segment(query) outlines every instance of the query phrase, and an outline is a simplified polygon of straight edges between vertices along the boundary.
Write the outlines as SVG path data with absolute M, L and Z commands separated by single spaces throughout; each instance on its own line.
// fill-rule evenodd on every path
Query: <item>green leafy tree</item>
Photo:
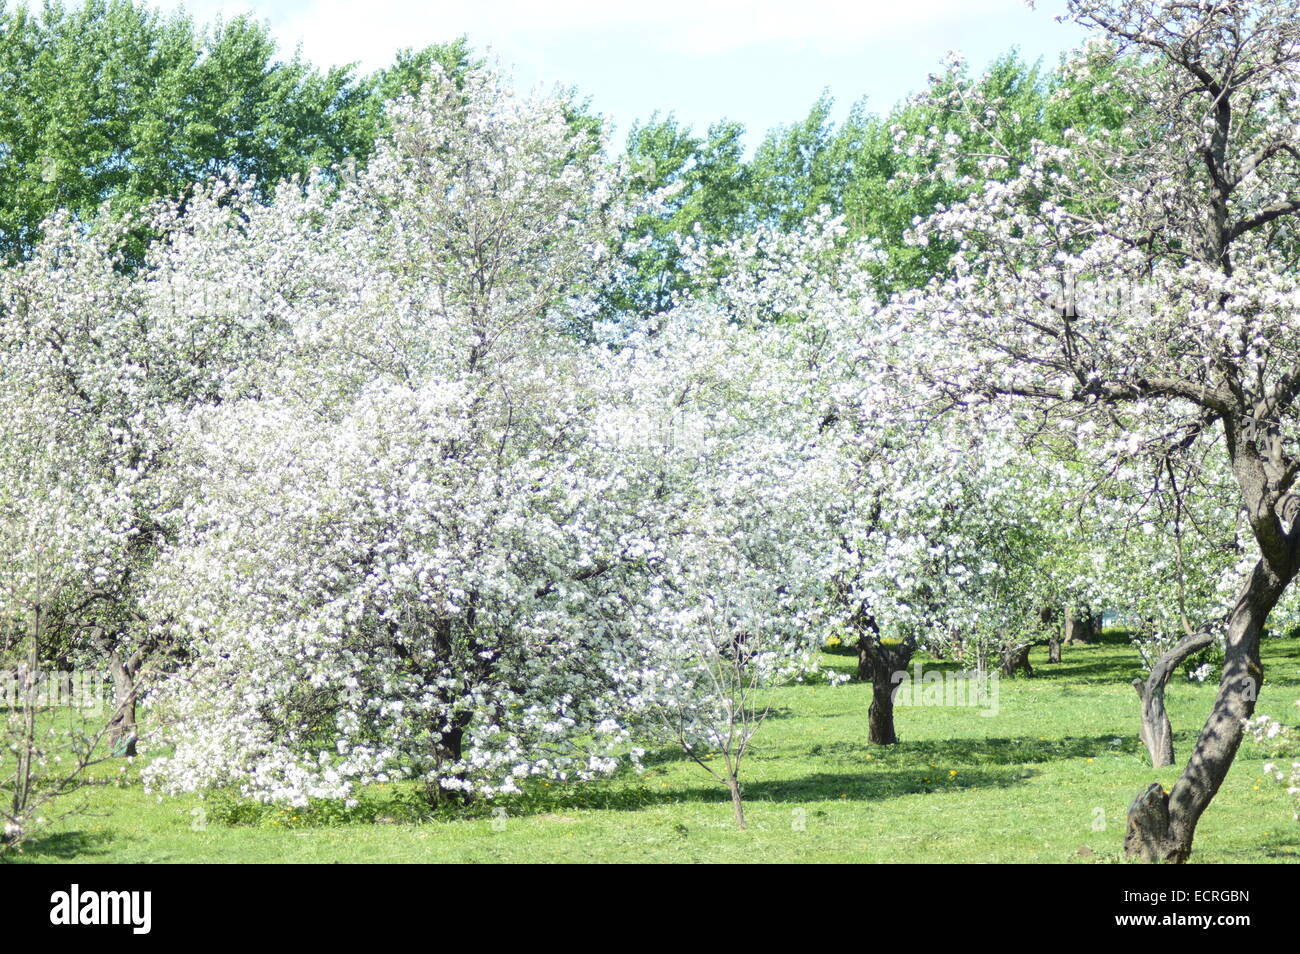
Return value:
M 795 229 L 826 206 L 836 215 L 843 213 L 845 196 L 855 173 L 856 156 L 860 153 L 862 137 L 868 125 L 861 104 L 855 106 L 846 122 L 837 129 L 830 117 L 834 101 L 824 93 L 802 121 L 770 131 L 759 146 L 750 165 L 751 178 L 750 201 L 757 221 L 788 231 Z
M 655 314 L 666 310 L 679 295 L 698 284 L 699 277 L 683 267 L 682 239 L 697 233 L 717 242 L 736 237 L 753 219 L 749 194 L 752 173 L 744 159 L 743 125 L 722 120 L 710 126 L 704 135 L 699 137 L 669 114 L 661 118 L 657 113 L 645 123 L 632 126 L 624 155 L 629 168 L 631 194 L 642 201 L 659 192 L 662 198 L 639 214 L 625 236 L 629 274 L 605 292 L 601 305 L 602 317 Z
M 230 168 L 269 191 L 276 182 L 368 151 L 375 137 L 377 84 L 358 83 L 350 66 L 318 71 L 295 55 L 283 61 L 265 26 L 242 17 L 201 30 L 182 13 L 166 17 L 133 0 L 92 0 L 72 8 L 50 1 L 37 11 L 23 5 L 9 8 L 0 0 L 0 256 L 10 261 L 25 257 L 39 238 L 42 220 L 58 208 L 88 222 L 105 204 L 114 215 L 133 212 L 155 196 L 181 194 L 189 185 Z
M 368 80 L 370 94 L 379 103 L 389 102 L 405 95 L 417 95 L 429 81 L 431 73 L 436 67 L 440 69 L 463 90 L 465 78 L 471 70 L 483 66 L 483 59 L 475 56 L 465 35 L 445 44 L 434 44 L 421 49 L 405 48 L 398 51 L 391 65 L 376 72 Z

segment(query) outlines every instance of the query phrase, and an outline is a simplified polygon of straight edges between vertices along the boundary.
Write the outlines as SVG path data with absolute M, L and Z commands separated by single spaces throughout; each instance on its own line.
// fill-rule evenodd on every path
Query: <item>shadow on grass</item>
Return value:
M 412 797 L 413 788 L 404 797 L 393 793 L 360 792 L 357 806 L 347 811 L 334 806 L 321 813 L 311 806 L 288 814 L 249 803 L 229 819 L 210 801 L 210 814 L 216 822 L 228 827 L 265 827 L 273 817 L 280 830 L 384 823 L 415 824 L 493 820 L 503 810 L 509 818 L 526 818 L 578 811 L 634 811 L 690 802 L 725 803 L 730 797 L 725 787 L 697 768 L 692 779 L 676 778 L 671 787 L 657 787 L 655 779 L 642 779 L 627 768 L 608 780 L 576 783 L 527 783 L 520 794 L 433 807 Z M 814 756 L 854 753 L 852 769 L 808 772 L 795 778 L 742 781 L 747 801 L 798 802 L 882 800 L 907 795 L 1016 786 L 1037 772 L 1013 763 L 1031 761 L 1008 756 L 986 766 L 970 766 L 970 757 L 954 771 L 953 750 L 934 743 L 921 742 L 891 748 L 841 745 L 815 746 Z M 647 767 L 690 761 L 678 748 L 666 747 L 647 753 L 642 760 Z M 750 757 L 753 762 L 766 761 L 756 753 Z
M 1257 863 L 1261 857 L 1292 863 L 1300 861 L 1300 836 L 1292 832 L 1277 829 L 1261 834 L 1259 842 L 1249 845 L 1241 845 L 1229 848 L 1214 846 L 1216 851 L 1221 854 L 1228 863 Z M 1198 861 L 1195 846 L 1191 861 Z
M 888 746 L 848 743 L 814 744 L 807 756 L 855 763 L 851 771 L 812 771 L 791 779 L 742 781 L 746 801 L 795 802 L 882 800 L 912 794 L 1012 787 L 1039 773 L 1022 767 L 1025 763 L 1075 757 L 1112 749 L 1110 737 L 1082 740 L 1061 740 L 1069 745 L 1023 740 L 956 740 L 945 742 L 924 741 Z M 568 808 L 594 808 L 633 810 L 659 805 L 688 802 L 723 803 L 731 798 L 723 785 L 708 779 L 701 770 L 698 782 L 683 786 L 679 780 L 670 791 L 657 792 L 646 786 L 611 788 L 599 784 L 551 789 L 543 799 L 532 797 L 506 805 L 510 814 L 538 814 Z M 642 761 L 647 767 L 690 761 L 679 749 L 665 748 L 647 753 Z M 993 758 L 980 758 L 971 753 L 982 754 L 991 742 Z M 749 759 L 758 762 L 770 760 L 756 751 Z M 784 761 L 786 756 L 774 755 L 776 761 Z M 970 766 L 979 760 L 991 764 Z
M 69 831 L 30 838 L 24 843 L 22 852 L 0 855 L 0 863 L 33 863 L 49 860 L 67 860 L 105 854 L 111 838 L 107 833 L 92 833 L 80 831 Z
M 1082 647 L 1065 647 L 1061 664 L 1035 662 L 1035 678 L 1053 682 L 1074 683 L 1083 686 L 1104 684 L 1127 685 L 1136 677 L 1146 675 L 1136 650 L 1130 654 L 1116 655 L 1108 650 L 1121 644 L 1127 645 L 1127 636 L 1105 636 L 1101 642 Z M 1262 641 L 1261 647 L 1266 675 L 1266 686 L 1300 686 L 1300 640 L 1289 638 L 1269 638 Z M 1176 673 L 1170 683 L 1173 689 L 1186 682 L 1180 673 Z
M 1264 639 L 1261 644 L 1261 653 L 1264 665 L 1265 675 L 1264 692 L 1273 687 L 1300 685 L 1300 640 L 1289 637 L 1284 639 L 1280 638 Z
M 1260 850 L 1265 857 L 1300 861 L 1300 837 L 1290 836 L 1282 836 L 1267 840 Z M 1249 854 L 1255 854 L 1253 849 Z
M 981 789 L 1006 788 L 1021 784 L 1033 773 L 1001 768 L 962 770 L 955 777 L 919 766 L 897 771 L 881 771 L 865 772 L 815 772 L 791 779 L 742 782 L 744 798 L 754 801 L 803 802 L 828 801 L 871 801 L 888 799 L 906 795 L 965 790 L 972 787 Z M 719 784 L 715 789 L 708 789 L 707 801 L 728 801 L 730 796 Z M 705 789 L 694 788 L 678 794 L 678 798 L 686 798 Z
M 1021 674 L 1000 677 L 1007 681 L 1050 682 L 1077 682 L 1080 686 L 1117 683 L 1127 685 L 1141 670 L 1140 656 L 1129 644 L 1127 634 L 1109 634 L 1092 643 L 1063 647 L 1062 663 L 1050 663 L 1037 655 L 1033 658 L 1034 674 L 1031 678 Z M 919 651 L 908 666 L 909 670 L 919 663 L 926 672 L 960 672 L 969 670 L 969 666 L 949 659 L 939 659 Z M 837 647 L 823 652 L 835 656 L 853 656 L 855 678 L 851 682 L 862 684 L 866 681 L 856 679 L 856 652 Z M 1045 652 L 1046 643 L 1035 643 L 1036 649 Z M 1114 650 L 1127 647 L 1130 651 L 1120 654 Z M 845 667 L 836 666 L 845 671 Z
M 750 802 L 878 801 L 906 795 L 965 790 L 972 787 L 983 789 L 1006 788 L 1021 784 L 1036 773 L 1031 770 L 997 767 L 960 770 L 956 776 L 919 765 L 882 771 L 878 763 L 865 763 L 863 771 L 839 772 L 812 772 L 793 778 L 774 780 L 753 780 L 741 775 L 744 798 Z M 555 790 L 547 797 L 500 803 L 511 817 L 548 814 L 566 810 L 606 810 L 635 811 L 662 805 L 689 803 L 730 803 L 730 795 L 722 783 L 711 780 L 701 769 L 695 782 L 684 783 L 679 779 L 670 790 L 655 791 L 645 786 L 627 786 L 599 791 L 600 785 Z
M 1035 678 L 1047 682 L 1067 682 L 1082 685 L 1127 685 L 1140 671 L 1140 661 L 1135 653 L 1132 658 L 1108 656 L 1084 656 L 1066 651 L 1060 664 L 1044 663 L 1035 670 Z
M 1054 739 L 1012 738 L 967 738 L 936 740 L 903 741 L 891 746 L 871 745 L 867 743 L 841 742 L 816 744 L 806 751 L 808 756 L 826 758 L 836 761 L 861 761 L 864 765 L 887 766 L 911 764 L 934 764 L 949 768 L 964 765 L 1020 765 L 1114 754 L 1140 754 L 1144 751 L 1138 738 L 1122 737 L 1117 745 L 1112 734 L 1090 737 L 1069 737 Z

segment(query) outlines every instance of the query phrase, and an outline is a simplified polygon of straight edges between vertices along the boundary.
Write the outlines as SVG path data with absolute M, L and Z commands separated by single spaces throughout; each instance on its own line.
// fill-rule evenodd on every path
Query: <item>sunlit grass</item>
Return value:
M 121 760 L 97 769 L 98 783 L 84 792 L 84 809 L 31 842 L 22 861 L 182 862 L 675 861 L 1119 862 L 1127 802 L 1150 781 L 1172 784 L 1181 767 L 1152 770 L 1137 739 L 1136 653 L 1120 640 L 1100 645 L 1067 648 L 1061 665 L 1047 664 L 1045 647 L 1034 651 L 1035 679 L 1002 679 L 998 715 L 986 718 L 973 708 L 899 708 L 899 745 L 887 748 L 867 745 L 867 685 L 801 685 L 781 689 L 745 772 L 749 831 L 736 831 L 727 794 L 695 765 L 668 752 L 654 753 L 645 771 L 592 784 L 535 786 L 520 798 L 431 813 L 410 790 L 394 785 L 370 790 L 351 814 L 332 808 L 255 810 L 227 799 L 159 798 L 142 792 L 133 765 L 123 778 Z M 1261 780 L 1262 754 L 1246 746 L 1198 829 L 1194 862 L 1300 862 L 1300 830 L 1283 787 Z M 1300 640 L 1265 642 L 1266 682 L 1258 710 L 1294 724 L 1300 717 Z M 1214 696 L 1214 685 L 1194 685 L 1178 675 L 1167 694 L 1179 760 L 1186 757 Z M 827 665 L 849 670 L 852 655 L 826 655 Z

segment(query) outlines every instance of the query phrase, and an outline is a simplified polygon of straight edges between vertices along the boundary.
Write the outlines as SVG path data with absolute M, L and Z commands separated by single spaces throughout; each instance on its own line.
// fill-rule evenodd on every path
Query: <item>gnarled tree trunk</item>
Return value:
M 1086 609 L 1082 612 L 1070 612 L 1066 614 L 1064 626 L 1064 641 L 1066 645 L 1072 645 L 1078 643 L 1088 644 L 1096 638 L 1093 616 Z
M 114 691 L 114 709 L 108 726 L 107 739 L 112 754 L 127 757 L 136 755 L 138 735 L 135 675 L 128 663 L 115 653 L 109 657 L 109 665 Z
M 141 668 L 150 649 L 150 644 L 145 644 L 128 656 L 122 652 L 120 635 L 99 632 L 95 637 L 95 641 L 107 661 L 113 685 L 113 708 L 108 725 L 106 737 L 111 754 L 130 758 L 136 754 L 138 737 L 137 708 L 139 691 L 138 680 Z
M 1184 661 L 1213 643 L 1216 630 L 1223 624 L 1221 619 L 1197 628 L 1159 658 L 1146 680 L 1134 679 L 1132 683 L 1141 701 L 1141 720 L 1140 735 L 1152 761 L 1153 767 L 1159 768 L 1173 764 L 1175 756 L 1172 741 L 1172 728 L 1164 704 L 1164 694 L 1169 678 Z
M 862 633 L 859 637 L 859 659 L 858 676 L 861 681 L 871 680 L 873 694 L 868 713 L 869 741 L 873 744 L 889 745 L 897 743 L 894 719 L 894 696 L 899 684 L 896 674 L 905 673 L 916 647 L 906 641 L 896 645 L 882 644 L 875 633 Z
M 1253 714 L 1263 674 L 1259 656 L 1259 641 L 1266 619 L 1295 573 L 1288 560 L 1285 573 L 1281 575 L 1262 558 L 1253 570 L 1230 615 L 1227 627 L 1225 661 L 1218 695 L 1185 770 L 1167 797 L 1158 784 L 1151 785 L 1134 800 L 1129 809 L 1125 848 L 1126 855 L 1154 862 L 1184 862 L 1190 854 L 1196 825 L 1225 779 L 1242 739 L 1244 721 Z
M 1033 670 L 1029 660 L 1031 645 L 1027 644 L 1011 644 L 1003 645 L 999 651 L 1000 667 L 1001 674 L 1010 677 L 1023 670 L 1028 678 L 1033 676 Z

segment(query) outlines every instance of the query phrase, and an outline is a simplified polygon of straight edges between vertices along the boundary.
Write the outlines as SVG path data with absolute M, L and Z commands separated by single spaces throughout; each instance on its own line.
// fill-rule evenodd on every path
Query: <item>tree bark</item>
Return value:
M 869 728 L 869 743 L 880 745 L 892 745 L 898 742 L 894 720 L 893 692 L 895 685 L 889 681 L 889 675 L 878 675 L 873 677 L 873 698 L 868 710 Z
M 15 840 L 21 839 L 30 799 L 36 743 L 36 718 L 40 647 L 43 636 L 43 607 L 38 603 L 34 608 L 30 638 L 25 670 L 20 686 L 21 696 L 22 735 L 17 752 L 17 767 L 15 772 L 10 814 L 17 820 L 19 827 Z
M 463 756 L 463 740 L 466 724 L 458 721 L 442 733 L 441 745 L 444 759 L 451 762 L 459 762 Z
M 461 714 L 446 728 L 440 730 L 441 739 L 436 747 L 436 756 L 437 774 L 443 777 L 445 765 L 459 763 L 463 757 L 464 736 L 469 723 L 469 717 Z M 454 804 L 467 804 L 474 798 L 468 790 L 445 788 L 439 781 L 431 784 L 426 783 L 426 797 L 430 803 L 435 805 Z
M 1169 843 L 1170 816 L 1169 811 L 1169 796 L 1159 783 L 1153 783 L 1133 800 L 1128 811 L 1128 825 L 1124 841 L 1125 854 L 1129 857 L 1140 857 L 1148 861 L 1163 861 L 1180 860 Z
M 140 672 L 149 654 L 156 647 L 151 640 L 144 640 L 129 657 L 123 652 L 124 636 L 119 633 L 96 630 L 92 635 L 93 640 L 107 662 L 114 692 L 113 704 L 106 735 L 110 753 L 119 756 L 129 757 L 136 755 L 138 736 L 137 711 Z
M 1088 644 L 1096 638 L 1093 629 L 1093 620 L 1090 612 L 1086 610 L 1082 613 L 1071 612 L 1066 614 L 1064 628 L 1064 641 L 1066 645 L 1072 645 L 1076 643 Z
M 745 830 L 747 828 L 740 786 L 737 778 L 733 776 L 729 776 L 727 782 L 731 797 L 736 820 L 739 830 Z
M 1147 679 L 1134 679 L 1132 684 L 1141 701 L 1141 719 L 1140 736 L 1156 769 L 1173 764 L 1175 756 L 1172 741 L 1172 727 L 1165 708 L 1164 695 L 1167 684 L 1174 671 L 1189 657 L 1211 645 L 1217 628 L 1223 624 L 1220 619 L 1199 628 L 1163 654 L 1153 667 Z
M 1294 575 L 1292 568 L 1283 576 L 1271 569 L 1267 560 L 1261 559 L 1252 571 L 1228 619 L 1224 667 L 1219 692 L 1187 766 L 1167 797 L 1157 784 L 1150 785 L 1130 806 L 1125 844 L 1126 855 L 1153 862 L 1185 862 L 1190 854 L 1196 825 L 1224 781 L 1242 739 L 1244 721 L 1253 714 L 1263 674 L 1259 656 L 1259 641 L 1266 619 Z
M 1000 647 L 1000 674 L 1010 677 L 1023 670 L 1028 678 L 1033 676 L 1033 670 L 1029 660 L 1030 644 L 1008 644 Z
M 884 745 L 896 744 L 898 740 L 894 722 L 894 695 L 899 685 L 894 677 L 896 673 L 905 672 L 915 649 L 907 642 L 892 646 L 885 645 L 871 635 L 865 633 L 859 636 L 859 679 L 863 681 L 871 680 L 873 688 L 872 700 L 868 712 L 869 743 Z
M 1061 656 L 1062 634 L 1056 626 L 1057 612 L 1052 606 L 1046 605 L 1040 608 L 1040 621 L 1047 630 L 1049 634 L 1048 644 L 1049 650 L 1048 662 L 1055 664 L 1061 662 Z
M 74 677 L 71 660 L 66 652 L 61 652 L 55 656 L 54 661 L 57 677 L 59 681 L 59 691 L 64 705 L 76 705 L 74 695 L 76 688 L 74 684 Z
M 136 679 L 139 663 L 135 658 L 125 659 L 115 650 L 106 653 L 114 691 L 113 711 L 108 725 L 107 740 L 111 754 L 127 757 L 136 756 L 138 737 L 137 712 L 137 691 Z

